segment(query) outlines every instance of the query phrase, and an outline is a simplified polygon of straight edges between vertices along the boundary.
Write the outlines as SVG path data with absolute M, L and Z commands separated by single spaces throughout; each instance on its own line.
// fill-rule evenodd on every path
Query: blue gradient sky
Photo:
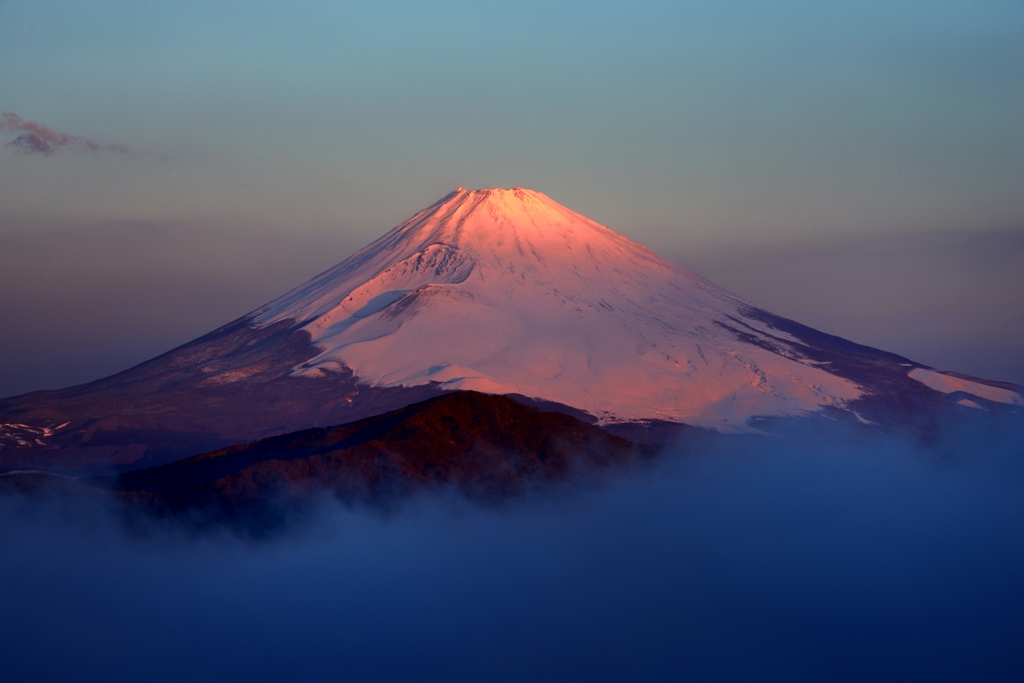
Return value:
M 748 272 L 720 283 L 759 304 L 813 325 L 842 317 L 799 307 L 780 310 L 779 278 L 765 270 L 756 249 L 816 240 L 842 252 L 851 239 L 873 242 L 882 235 L 983 234 L 1024 228 L 1024 3 L 1014 2 L 643 2 L 537 3 L 298 2 L 0 0 L 0 108 L 60 131 L 148 151 L 136 157 L 110 153 L 25 156 L 0 147 L 0 240 L 39 233 L 41 225 L 97 236 L 92 252 L 84 245 L 80 259 L 132 260 L 140 239 L 105 243 L 111 225 L 159 226 L 160 236 L 186 226 L 211 268 L 265 244 L 262 263 L 282 251 L 281 242 L 330 244 L 312 255 L 307 269 L 295 268 L 269 280 L 297 284 L 456 187 L 529 186 L 713 278 Z M 237 316 L 277 293 L 260 291 L 234 308 L 187 320 L 146 354 L 203 333 L 209 320 Z M 198 277 L 185 249 L 174 247 L 163 291 Z M 0 285 L 24 298 L 22 308 L 42 311 L 56 303 L 10 275 Z M 49 260 L 24 261 L 55 237 L 50 233 L 18 254 L 22 270 L 43 272 Z M 992 326 L 1024 317 L 1024 294 L 994 313 Z M 973 298 L 946 312 L 950 331 L 963 329 Z M 881 345 L 891 338 L 849 328 L 826 330 Z M 851 318 L 879 304 L 876 297 L 852 302 Z M 960 275 L 969 285 L 989 270 L 983 262 Z M 83 302 L 82 315 L 105 315 L 101 302 Z M 888 282 L 900 287 L 897 260 L 888 263 Z M 941 302 L 921 300 L 904 308 L 938 310 Z M 162 237 L 146 243 L 145 260 L 162 249 Z M 1019 353 L 1001 375 L 1024 373 Z M 745 250 L 729 264 L 720 255 L 738 244 Z M 940 260 L 915 266 L 922 273 L 945 267 Z M 1018 281 L 1003 279 L 992 284 L 1007 291 Z M 979 370 L 941 358 L 952 369 Z M 127 284 L 143 282 L 148 273 L 135 273 Z M 914 355 L 913 344 L 894 351 Z
M 0 3 L 0 97 L 4 109 L 59 130 L 145 148 L 166 158 L 15 158 L 3 153 L 0 201 L 7 211 L 145 219 L 198 211 L 250 215 L 304 229 L 328 229 L 342 221 L 370 235 L 456 186 L 531 186 L 657 247 L 686 237 L 747 239 L 764 233 L 915 228 L 1003 227 L 1024 220 L 1024 6 L 1019 2 L 655 2 L 607 3 L 181 2 L 10 0 Z

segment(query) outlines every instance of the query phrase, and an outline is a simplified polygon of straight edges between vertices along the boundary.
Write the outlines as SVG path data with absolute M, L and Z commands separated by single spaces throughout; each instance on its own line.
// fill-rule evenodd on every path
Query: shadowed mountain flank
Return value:
M 430 385 L 411 388 L 374 389 L 358 385 L 349 370 L 341 369 L 315 377 L 294 377 L 291 370 L 317 353 L 307 334 L 286 323 L 254 328 L 243 318 L 172 351 L 123 372 L 91 383 L 54 391 L 42 391 L 0 400 L 0 420 L 9 423 L 25 423 L 49 426 L 36 442 L 27 441 L 21 448 L 0 448 L 0 467 L 15 468 L 33 467 L 57 470 L 80 470 L 91 466 L 166 462 L 227 445 L 319 425 L 337 424 L 375 414 L 441 393 Z
M 749 318 L 760 321 L 770 334 L 751 335 L 738 320 L 721 324 L 737 336 L 779 354 L 797 356 L 826 368 L 830 373 L 847 379 L 866 389 L 861 396 L 845 405 L 846 411 L 828 410 L 824 413 L 840 419 L 850 419 L 851 415 L 860 422 L 927 435 L 935 433 L 942 422 L 956 416 L 967 416 L 978 410 L 990 413 L 1024 415 L 1021 387 L 1010 383 L 977 378 L 953 372 L 940 373 L 899 355 L 852 342 L 752 307 L 746 313 Z M 954 385 L 949 391 L 937 391 L 917 378 L 921 372 L 951 380 Z M 778 336 L 772 335 L 769 331 L 778 331 Z

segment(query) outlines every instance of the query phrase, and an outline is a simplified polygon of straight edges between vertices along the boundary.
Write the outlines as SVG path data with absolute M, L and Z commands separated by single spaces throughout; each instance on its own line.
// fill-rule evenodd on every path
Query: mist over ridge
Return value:
M 1017 680 L 1024 670 L 1015 648 L 1024 632 L 1024 495 L 1024 424 L 985 420 L 951 426 L 929 445 L 913 437 L 848 434 L 845 428 L 808 424 L 776 437 L 728 437 L 698 453 L 668 453 L 650 465 L 585 484 L 550 488 L 498 505 L 482 505 L 445 493 L 414 497 L 389 510 L 341 507 L 327 499 L 281 534 L 255 541 L 218 529 L 198 533 L 164 522 L 124 529 L 114 509 L 0 497 L 1 583 L 9 588 L 0 638 L 7 673 L 18 680 L 110 680 L 145 667 L 150 680 L 266 680 L 562 680 L 580 675 L 592 680 L 823 680 L 964 680 Z M 54 640 L 53 623 L 69 636 Z

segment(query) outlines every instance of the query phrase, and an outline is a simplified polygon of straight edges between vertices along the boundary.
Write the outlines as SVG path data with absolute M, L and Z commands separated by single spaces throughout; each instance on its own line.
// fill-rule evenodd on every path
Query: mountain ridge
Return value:
M 328 490 L 344 500 L 382 501 L 428 489 L 454 487 L 471 497 L 499 499 L 522 494 L 544 483 L 555 483 L 616 465 L 626 465 L 653 457 L 659 448 L 639 445 L 564 414 L 538 410 L 507 397 L 464 391 L 451 392 L 376 416 L 334 427 L 310 429 L 229 447 L 160 466 L 129 472 L 112 479 L 93 479 L 87 483 L 116 492 L 125 500 L 152 504 L 159 511 L 179 512 L 210 506 L 226 512 L 250 505 L 261 505 L 282 495 L 303 499 Z
M 878 425 L 898 424 L 925 431 L 952 410 L 1021 410 L 1021 387 L 939 371 L 897 355 L 850 342 L 764 311 L 650 250 L 530 189 L 453 191 L 332 268 L 243 317 L 145 363 L 85 385 L 0 399 L 0 467 L 77 471 L 106 467 L 134 468 L 167 462 L 234 443 L 367 417 L 451 391 L 470 390 L 518 396 L 644 440 L 682 424 L 728 432 L 757 430 L 765 421 L 813 414 Z

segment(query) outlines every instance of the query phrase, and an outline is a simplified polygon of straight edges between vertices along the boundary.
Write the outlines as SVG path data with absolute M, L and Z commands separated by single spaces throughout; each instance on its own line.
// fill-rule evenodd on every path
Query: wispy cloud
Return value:
M 12 112 L 4 112 L 0 118 L 0 130 L 18 134 L 16 138 L 4 145 L 13 149 L 17 154 L 52 156 L 63 149 L 83 153 L 109 152 L 121 154 L 135 154 L 139 151 L 121 143 L 101 143 L 86 137 L 57 132 L 43 125 L 23 119 Z

